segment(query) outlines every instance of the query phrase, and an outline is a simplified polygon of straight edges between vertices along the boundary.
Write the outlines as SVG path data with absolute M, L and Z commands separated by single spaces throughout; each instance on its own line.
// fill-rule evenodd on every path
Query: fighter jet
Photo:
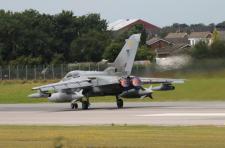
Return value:
M 89 109 L 90 103 L 89 98 L 97 96 L 115 96 L 116 103 L 118 108 L 123 108 L 123 98 L 143 98 L 148 97 L 152 98 L 153 91 L 167 91 L 176 89 L 173 85 L 175 83 L 183 83 L 185 80 L 177 79 L 172 79 L 150 78 L 144 78 L 133 76 L 131 74 L 132 69 L 135 57 L 138 47 L 140 40 L 141 34 L 134 34 L 129 37 L 126 41 L 124 46 L 117 57 L 112 65 L 103 71 L 83 71 L 77 70 L 69 72 L 65 76 L 60 82 L 46 85 L 42 86 L 34 87 L 33 90 L 37 90 L 37 93 L 29 95 L 29 97 L 34 98 L 48 98 L 49 101 L 54 102 L 71 102 L 71 108 L 77 111 L 78 107 L 78 103 L 76 102 L 81 102 L 83 111 Z M 145 84 L 160 84 L 160 86 L 154 87 L 144 88 L 143 85 Z

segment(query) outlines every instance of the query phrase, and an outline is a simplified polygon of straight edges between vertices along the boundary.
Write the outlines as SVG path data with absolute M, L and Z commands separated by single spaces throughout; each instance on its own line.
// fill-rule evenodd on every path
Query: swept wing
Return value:
M 81 89 L 89 87 L 90 87 L 93 85 L 90 83 L 90 79 L 84 78 L 75 78 L 77 79 L 72 79 L 68 81 L 63 82 L 61 81 L 57 83 L 54 83 L 50 84 L 37 87 L 31 88 L 34 90 L 40 90 L 42 92 L 47 92 L 52 90 L 56 91 L 75 89 Z
M 185 80 L 183 79 L 174 79 L 160 78 L 140 78 L 141 82 L 144 84 L 179 84 L 184 83 Z

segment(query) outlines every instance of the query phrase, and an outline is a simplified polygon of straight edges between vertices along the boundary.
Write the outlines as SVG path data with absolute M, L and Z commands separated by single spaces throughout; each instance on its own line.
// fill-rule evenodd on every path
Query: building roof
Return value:
M 189 43 L 188 38 L 188 34 L 186 33 L 170 33 L 165 37 L 165 41 L 166 40 L 173 43 L 177 44 L 184 43 Z
M 192 32 L 189 37 L 190 38 L 210 38 L 212 35 L 212 33 L 210 32 Z
M 118 20 L 109 24 L 108 25 L 107 30 L 116 31 L 121 29 L 139 20 L 137 19 L 129 19 L 123 20 L 125 19 L 121 19 L 119 20 Z
M 187 48 L 191 47 L 190 44 L 181 43 L 179 44 L 175 44 L 171 46 L 165 47 L 160 49 L 156 49 L 157 54 L 165 54 L 165 53 L 169 54 L 173 53 L 177 53 L 181 51 L 185 48 Z
M 141 23 L 142 24 L 146 27 L 149 28 L 149 27 L 151 28 L 155 28 L 159 29 L 160 28 L 143 20 L 139 19 L 121 19 L 119 20 L 118 20 L 114 22 L 108 24 L 107 30 L 116 31 L 117 31 L 124 28 L 137 22 Z
M 147 45 L 151 45 L 159 41 L 161 41 L 165 42 L 169 44 L 170 44 L 172 43 L 164 39 L 162 39 L 158 37 L 153 37 L 153 38 L 147 41 L 146 42 Z
M 187 35 L 187 33 L 169 33 L 165 38 L 165 39 L 169 39 L 180 38 L 185 38 Z

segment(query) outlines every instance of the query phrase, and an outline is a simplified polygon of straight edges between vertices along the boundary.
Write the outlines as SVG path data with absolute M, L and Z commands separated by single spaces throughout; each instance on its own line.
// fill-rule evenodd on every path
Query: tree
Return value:
M 179 32 L 184 32 L 190 34 L 192 32 L 201 32 L 208 31 L 212 32 L 214 30 L 215 26 L 216 25 L 212 23 L 208 25 L 203 24 L 199 23 L 201 24 L 193 24 L 189 25 L 185 24 L 174 23 L 174 24 L 170 26 L 166 26 L 161 29 L 158 33 L 160 37 L 164 37 L 169 33 L 174 32 L 172 33 Z
M 141 33 L 141 38 L 139 46 L 143 46 L 146 44 L 147 34 L 145 29 L 143 25 L 134 25 L 130 30 L 123 33 L 118 36 L 114 37 L 113 41 L 109 45 L 106 49 L 103 55 L 103 57 L 111 62 L 113 62 L 119 53 L 123 46 L 125 42 L 124 41 L 132 35 L 134 34 Z M 146 50 L 142 50 L 137 52 L 141 55 L 138 57 L 142 57 L 145 58 L 140 60 L 150 59 L 151 56 L 148 54 L 149 53 L 144 51 Z M 145 54 L 147 55 L 144 56 L 144 54 Z M 143 52 L 143 56 L 142 55 Z M 148 57 L 150 58 L 147 58 Z
M 0 56 L 2 61 L 6 64 L 10 63 L 27 64 L 42 64 L 57 63 L 61 62 L 66 63 L 73 61 L 74 57 L 71 56 L 71 45 L 75 40 L 81 42 L 81 39 L 86 41 L 81 44 L 89 44 L 91 48 L 96 50 L 88 51 L 89 55 L 81 58 L 82 59 L 90 60 L 92 59 L 99 60 L 102 55 L 104 51 L 103 47 L 106 47 L 109 43 L 108 39 L 106 39 L 107 29 L 107 24 L 105 20 L 101 19 L 100 14 L 90 14 L 83 16 L 76 16 L 70 11 L 63 11 L 60 13 L 55 15 L 41 14 L 38 11 L 31 9 L 20 12 L 15 12 L 0 10 Z M 89 39 L 86 40 L 83 37 L 88 34 L 94 38 L 91 40 L 89 36 L 85 36 Z M 90 32 L 96 32 L 91 34 Z M 103 34 L 102 36 L 99 34 Z M 88 49 L 86 45 L 86 49 Z
M 107 24 L 106 20 L 102 19 L 101 20 L 100 14 L 94 14 L 90 13 L 92 14 L 85 15 L 78 18 L 79 25 L 81 29 L 80 28 L 80 33 L 86 33 L 90 31 L 91 30 L 95 30 L 101 32 L 103 32 L 107 30 Z
M 209 57 L 209 48 L 206 42 L 202 41 L 201 40 L 198 44 L 197 43 L 193 49 L 192 53 L 193 57 L 200 59 L 206 58 Z
M 222 22 L 217 24 L 216 27 L 221 29 L 225 29 L 225 21 Z
M 213 42 L 213 45 L 212 43 L 209 53 L 210 51 L 210 57 L 213 58 L 225 58 L 225 42 L 223 41 L 217 40 Z
M 135 60 L 145 60 L 154 61 L 155 57 L 155 53 L 150 51 L 152 50 L 150 49 L 146 46 L 142 46 L 137 50 L 137 54 Z
M 116 58 L 121 50 L 122 46 L 122 43 L 114 42 L 112 42 L 106 49 L 104 52 L 103 57 L 105 59 L 110 60 L 108 61 L 113 62 Z
M 97 62 L 101 60 L 103 56 L 104 50 L 108 45 L 109 41 L 107 40 L 109 39 L 107 33 L 100 33 L 96 31 L 92 30 L 78 38 L 74 40 L 71 44 L 70 49 L 70 53 L 71 57 L 70 58 L 71 62 L 77 61 L 78 62 L 89 62 L 94 61 L 92 62 Z
M 146 44 L 147 36 L 147 34 L 145 29 L 143 25 L 139 24 L 137 26 L 136 24 L 133 28 L 132 27 L 130 31 L 128 31 L 128 37 L 132 35 L 133 34 L 141 33 L 140 47 L 141 46 Z
M 220 40 L 219 32 L 218 32 L 216 28 L 215 28 L 213 32 L 213 38 L 212 36 L 213 42 L 216 42 Z

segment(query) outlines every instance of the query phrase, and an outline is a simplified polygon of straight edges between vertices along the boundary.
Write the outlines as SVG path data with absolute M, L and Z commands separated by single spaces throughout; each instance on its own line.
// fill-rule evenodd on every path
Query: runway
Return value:
M 164 102 L 132 103 L 124 102 L 124 109 L 117 109 L 115 103 L 92 103 L 90 109 L 85 111 L 82 110 L 74 111 L 70 109 L 70 103 L 56 104 L 52 103 L 40 104 L 0 104 L 0 124 L 2 125 L 6 124 L 15 125 L 107 125 L 116 124 L 125 125 L 123 124 L 132 125 L 160 125 L 167 126 L 200 125 L 225 125 L 225 102 Z

